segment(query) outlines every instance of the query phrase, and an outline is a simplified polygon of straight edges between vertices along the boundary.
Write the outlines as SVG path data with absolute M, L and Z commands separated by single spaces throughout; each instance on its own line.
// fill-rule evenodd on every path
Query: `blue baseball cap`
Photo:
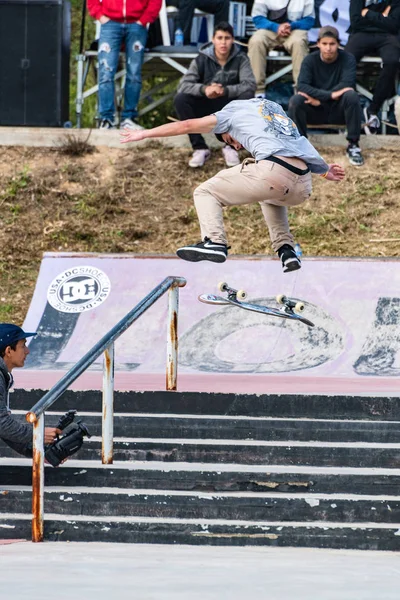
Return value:
M 22 328 L 14 324 L 8 323 L 0 323 L 0 349 L 3 349 L 15 343 L 20 340 L 37 335 L 37 332 L 32 333 L 24 332 Z

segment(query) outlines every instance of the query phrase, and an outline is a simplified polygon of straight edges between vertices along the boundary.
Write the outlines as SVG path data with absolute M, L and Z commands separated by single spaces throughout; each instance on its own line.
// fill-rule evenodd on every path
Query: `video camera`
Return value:
M 62 430 L 62 435 L 57 435 L 57 440 L 45 448 L 45 458 L 53 467 L 57 467 L 61 462 L 78 451 L 81 447 L 85 437 L 92 437 L 87 427 L 81 420 L 74 422 L 77 410 L 70 410 L 61 416 L 57 425 L 58 429 Z

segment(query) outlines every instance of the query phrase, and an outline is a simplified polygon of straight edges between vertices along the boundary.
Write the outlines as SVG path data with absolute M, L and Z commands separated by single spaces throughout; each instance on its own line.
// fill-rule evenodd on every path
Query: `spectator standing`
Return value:
M 393 95 L 395 78 L 399 66 L 400 50 L 399 32 L 400 28 L 400 0 L 350 0 L 350 35 L 345 50 L 355 56 L 357 63 L 364 55 L 374 55 L 378 53 L 382 60 L 382 69 L 376 85 L 371 103 L 368 108 L 364 108 L 365 130 L 367 134 L 376 133 L 380 125 L 378 113 L 385 99 Z
M 248 58 L 234 42 L 234 34 L 232 26 L 226 22 L 222 22 L 216 25 L 212 41 L 201 48 L 198 56 L 192 61 L 188 70 L 181 80 L 174 102 L 177 114 L 181 120 L 197 118 L 205 116 L 220 110 L 232 100 L 237 99 L 249 99 L 253 97 L 256 88 L 256 84 Z M 202 135 L 197 133 L 188 135 L 194 152 L 188 164 L 192 167 L 202 167 L 210 155 L 210 151 Z M 234 166 L 240 163 L 237 150 L 226 144 L 222 151 L 227 166 Z
M 256 78 L 257 86 L 257 95 L 265 98 L 265 81 L 268 51 L 281 46 L 291 55 L 293 67 L 292 71 L 294 84 L 296 86 L 301 65 L 303 60 L 308 53 L 308 36 L 307 31 L 313 27 L 315 19 L 314 0 L 265 0 L 255 0 L 252 11 L 252 18 L 257 30 L 252 36 L 249 41 L 248 53 L 252 68 Z
M 339 34 L 337 29 L 330 26 L 320 28 L 317 43 L 320 52 L 314 52 L 305 58 L 302 65 L 298 81 L 298 93 L 290 99 L 288 113 L 290 117 L 296 124 L 301 134 L 307 138 L 307 122 L 313 124 L 335 124 L 346 123 L 348 145 L 346 153 L 350 163 L 355 166 L 361 166 L 364 162 L 359 144 L 362 111 L 359 97 L 355 90 L 356 80 L 356 62 L 353 56 L 339 49 Z
M 195 9 L 214 15 L 214 24 L 229 21 L 229 8 L 230 0 L 167 0 L 167 5 L 174 6 L 180 10 L 175 24 L 182 29 L 184 36 L 184 45 L 189 45 L 191 41 L 191 34 L 192 22 Z
M 9 391 L 13 384 L 12 369 L 24 366 L 25 360 L 29 353 L 29 349 L 26 345 L 26 338 L 31 337 L 36 335 L 36 333 L 26 333 L 19 326 L 8 323 L 0 323 L 0 438 L 15 451 L 23 456 L 32 457 L 32 425 L 18 421 L 11 413 L 9 406 Z M 52 443 L 61 430 L 51 427 L 46 427 L 44 431 L 44 440 L 46 444 Z
M 99 71 L 99 99 L 100 129 L 114 129 L 115 112 L 114 93 L 115 89 L 114 78 L 117 69 L 121 44 L 125 43 L 126 63 L 126 74 L 124 106 L 121 116 L 121 128 L 135 129 L 141 127 L 135 122 L 138 112 L 137 108 L 141 91 L 142 81 L 142 67 L 147 38 L 147 25 L 156 20 L 160 10 L 162 0 L 88 0 L 88 10 L 91 16 L 101 23 L 98 53 Z

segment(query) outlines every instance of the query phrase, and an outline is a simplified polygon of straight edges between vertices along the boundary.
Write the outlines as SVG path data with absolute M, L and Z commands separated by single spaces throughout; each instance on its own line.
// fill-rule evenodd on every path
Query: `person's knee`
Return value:
M 343 98 L 346 103 L 349 104 L 359 104 L 360 100 L 358 94 L 355 90 L 349 90 L 343 94 Z
M 185 96 L 187 96 L 187 94 L 179 93 L 177 93 L 174 98 L 173 103 L 174 101 L 174 106 L 177 111 L 178 112 L 186 102 L 186 100 Z
M 258 30 L 251 36 L 249 40 L 248 45 L 249 50 L 263 48 L 266 44 L 266 37 L 264 31 L 264 30 L 259 29 L 261 30 Z
M 291 111 L 296 111 L 304 107 L 304 105 L 306 98 L 300 94 L 296 94 L 290 98 L 289 103 L 288 110 Z

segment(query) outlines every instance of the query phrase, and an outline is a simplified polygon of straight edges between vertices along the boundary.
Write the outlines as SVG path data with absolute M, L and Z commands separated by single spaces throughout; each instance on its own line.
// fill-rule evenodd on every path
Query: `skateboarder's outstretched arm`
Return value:
M 135 130 L 123 130 L 121 133 L 121 143 L 140 141 L 149 138 L 167 137 L 195 133 L 208 133 L 212 131 L 217 124 L 217 119 L 214 114 L 202 118 L 192 119 L 165 124 L 151 129 Z

